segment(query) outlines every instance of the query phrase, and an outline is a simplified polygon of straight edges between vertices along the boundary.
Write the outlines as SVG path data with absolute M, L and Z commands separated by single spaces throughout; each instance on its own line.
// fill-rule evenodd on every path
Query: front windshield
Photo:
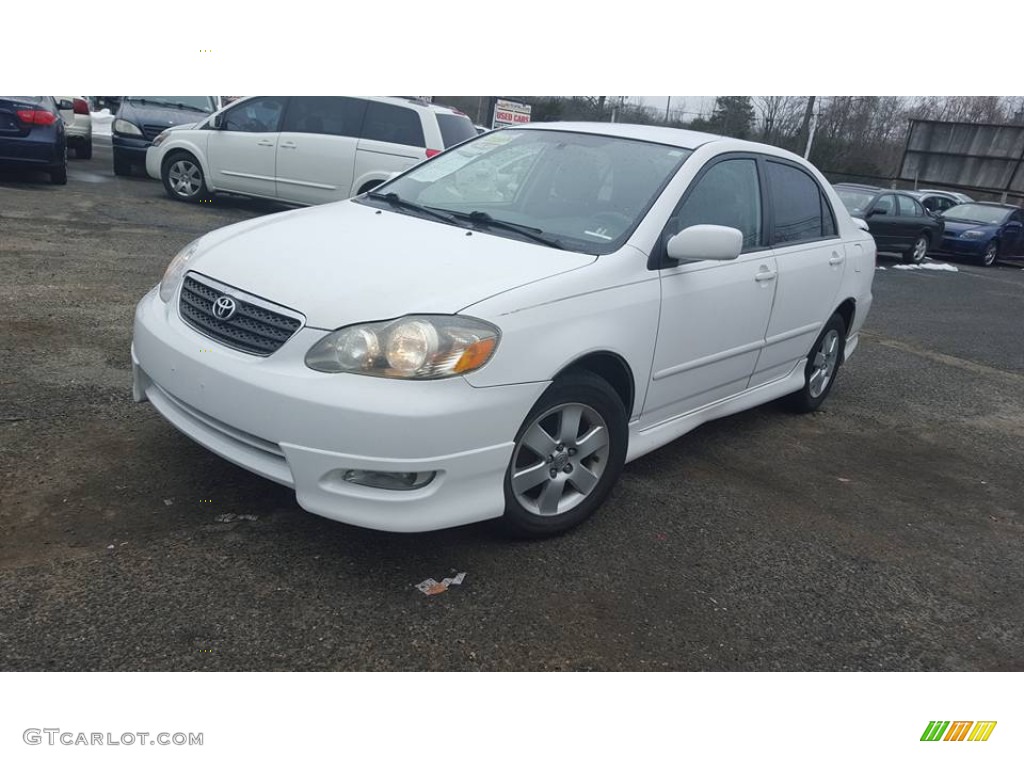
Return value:
M 189 109 L 209 113 L 213 112 L 216 106 L 212 97 L 206 96 L 129 96 L 127 100 L 143 104 L 158 105 Z
M 866 212 L 867 208 L 875 197 L 875 193 L 840 188 L 836 188 L 836 192 L 845 206 L 851 214 L 857 216 Z
M 497 236 L 516 237 L 516 232 L 488 224 L 487 220 L 511 223 L 557 242 L 563 248 L 594 254 L 609 253 L 622 246 L 665 184 L 693 151 L 673 146 L 600 135 L 549 130 L 507 129 L 482 135 L 414 168 L 402 177 L 374 191 L 385 195 L 394 194 L 407 202 L 470 219 Z M 384 204 L 379 200 L 366 200 L 371 204 Z
M 993 206 L 988 206 L 973 204 L 965 204 L 952 207 L 943 213 L 943 218 L 976 223 L 996 225 L 1002 223 L 1011 211 L 1010 209 Z

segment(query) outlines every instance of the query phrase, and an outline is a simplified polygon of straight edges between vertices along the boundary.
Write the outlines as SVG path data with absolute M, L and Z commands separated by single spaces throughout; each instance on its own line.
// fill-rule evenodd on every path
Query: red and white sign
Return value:
M 530 122 L 531 116 L 531 105 L 505 100 L 498 99 L 496 103 L 494 113 L 492 128 L 518 125 Z

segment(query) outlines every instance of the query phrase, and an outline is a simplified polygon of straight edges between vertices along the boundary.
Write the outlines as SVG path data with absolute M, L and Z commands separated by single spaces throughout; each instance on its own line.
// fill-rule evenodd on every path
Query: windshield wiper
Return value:
M 424 213 L 446 223 L 450 224 L 457 225 L 456 219 L 452 216 L 439 210 L 424 206 L 418 204 L 402 198 L 396 193 L 393 192 L 383 193 L 372 191 L 367 193 L 367 197 L 372 199 L 379 200 L 389 203 L 392 207 L 420 213 Z
M 200 112 L 206 114 L 210 114 L 210 110 L 200 107 L 192 105 L 179 102 L 163 102 L 163 103 L 172 105 L 187 110 Z
M 518 233 L 531 240 L 550 247 L 562 250 L 566 250 L 565 246 L 558 240 L 549 236 L 545 236 L 542 229 L 494 218 L 485 211 L 473 211 L 467 214 L 451 211 L 452 215 L 463 218 L 486 228 L 501 229 Z

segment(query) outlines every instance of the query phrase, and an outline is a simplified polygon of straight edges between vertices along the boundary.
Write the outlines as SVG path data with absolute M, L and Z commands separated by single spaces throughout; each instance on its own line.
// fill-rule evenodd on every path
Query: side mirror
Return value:
M 878 207 L 871 210 L 867 215 L 869 217 L 877 215 L 885 215 L 889 212 L 886 209 Z
M 695 225 L 686 228 L 668 240 L 666 247 L 666 252 L 669 258 L 682 261 L 697 260 L 712 260 L 719 261 L 734 260 L 740 255 L 743 245 L 743 233 L 738 229 L 716 225 Z
M 68 110 L 74 110 L 74 105 L 72 101 L 67 99 L 61 99 L 57 101 L 58 109 L 63 111 Z
M 212 118 L 210 122 L 210 127 L 216 130 L 223 130 L 225 121 L 224 120 L 224 116 L 221 114 L 215 114 Z

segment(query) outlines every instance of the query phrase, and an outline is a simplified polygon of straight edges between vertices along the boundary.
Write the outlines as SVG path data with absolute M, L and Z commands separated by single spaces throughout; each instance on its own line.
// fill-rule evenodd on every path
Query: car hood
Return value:
M 944 231 L 946 235 L 959 235 L 968 230 L 978 230 L 993 234 L 999 229 L 998 225 L 988 224 L 982 224 L 945 219 L 940 219 L 944 225 Z
M 189 123 L 194 123 L 208 116 L 192 110 L 183 110 L 171 107 L 164 107 L 127 101 L 122 103 L 116 117 L 137 124 L 161 125 L 168 127 Z
M 593 263 L 596 257 L 463 228 L 348 201 L 262 217 L 224 228 L 203 236 L 189 269 L 304 314 L 310 327 L 332 329 L 356 322 L 383 320 L 411 313 L 456 313 L 463 308 L 510 289 Z

